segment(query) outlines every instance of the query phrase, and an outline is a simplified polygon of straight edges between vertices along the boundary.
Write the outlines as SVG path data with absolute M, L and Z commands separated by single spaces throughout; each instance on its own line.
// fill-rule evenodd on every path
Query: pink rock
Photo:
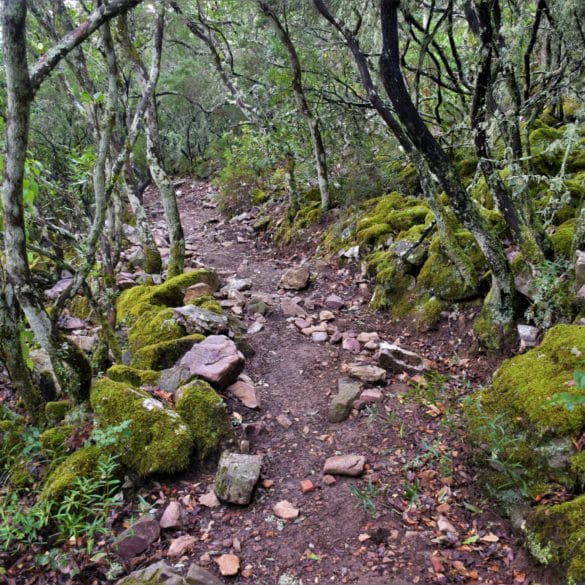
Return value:
M 180 368 L 186 368 L 192 376 L 198 376 L 221 389 L 225 388 L 235 381 L 243 369 L 245 364 L 244 356 L 238 350 L 234 342 L 224 336 L 213 334 L 200 343 L 194 345 L 192 349 L 183 356 L 176 366 Z
M 273 510 L 274 514 L 279 518 L 286 520 L 293 520 L 299 517 L 300 511 L 289 502 L 285 500 L 283 500 L 274 505 Z
M 324 474 L 337 475 L 358 476 L 363 473 L 366 460 L 364 456 L 351 454 L 353 455 L 332 456 L 326 460 L 324 466 Z
M 347 337 L 343 341 L 342 348 L 352 353 L 357 354 L 361 352 L 361 346 L 359 342 L 356 338 Z
M 257 409 L 259 406 L 259 402 L 257 398 L 254 385 L 240 379 L 226 389 L 232 394 L 246 407 L 252 409 Z
M 166 529 L 173 528 L 177 528 L 182 525 L 181 510 L 180 503 L 176 501 L 172 501 L 166 508 L 159 522 L 161 528 Z
M 193 550 L 197 541 L 195 537 L 191 535 L 183 535 L 171 541 L 167 554 L 170 557 L 174 557 L 178 558 Z

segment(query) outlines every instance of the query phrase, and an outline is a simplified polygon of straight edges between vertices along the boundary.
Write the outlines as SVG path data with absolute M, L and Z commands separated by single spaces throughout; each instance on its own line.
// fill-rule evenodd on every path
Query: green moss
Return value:
M 156 473 L 172 473 L 184 470 L 187 466 L 193 442 L 190 432 L 178 413 L 166 407 L 143 390 L 132 388 L 125 384 L 103 378 L 96 383 L 91 394 L 91 405 L 94 411 L 97 424 L 101 428 L 116 426 L 125 421 L 130 421 L 130 436 L 119 448 L 120 461 L 130 469 L 142 477 Z
M 45 418 L 48 426 L 54 426 L 63 420 L 66 414 L 72 409 L 73 405 L 70 401 L 66 400 L 47 402 L 45 405 Z
M 536 551 L 537 560 L 544 561 L 548 564 L 555 564 L 562 570 L 566 570 L 566 584 L 585 584 L 585 496 L 580 496 L 568 502 L 547 507 L 541 506 L 532 511 L 527 517 L 530 551 Z
M 357 234 L 357 242 L 373 245 L 378 245 L 384 241 L 392 230 L 391 226 L 385 223 L 375 224 L 363 229 L 359 230 Z
M 268 193 L 261 189 L 257 188 L 252 191 L 251 200 L 254 205 L 260 205 L 266 202 L 269 198 Z
M 190 304 L 195 305 L 219 315 L 225 315 L 224 311 L 220 304 L 214 297 L 210 296 L 204 296 L 193 300 Z
M 194 441 L 196 450 L 199 458 L 203 459 L 216 451 L 221 441 L 231 436 L 232 432 L 229 420 L 227 416 L 225 402 L 209 384 L 200 380 L 196 380 L 182 387 L 177 391 L 180 396 L 176 406 L 177 411 L 185 422 L 190 431 Z
M 67 449 L 65 442 L 72 434 L 76 427 L 72 425 L 62 425 L 60 426 L 54 427 L 43 432 L 40 437 L 41 444 L 44 450 L 49 452 L 49 454 L 60 453 L 65 453 Z
M 585 451 L 580 451 L 575 455 L 571 458 L 570 469 L 574 477 L 576 485 L 582 490 L 585 485 Z
M 419 330 L 423 331 L 427 331 L 433 328 L 439 321 L 441 317 L 441 313 L 448 305 L 436 297 L 432 297 L 421 300 L 416 306 L 413 312 Z
M 174 320 L 174 308 L 167 308 L 153 307 L 152 309 L 141 314 L 130 329 L 128 335 L 128 339 L 130 348 L 134 353 L 141 348 L 163 342 L 176 340 L 186 335 L 185 329 Z
M 175 307 L 182 304 L 185 291 L 188 287 L 203 281 L 208 284 L 214 289 L 218 289 L 219 281 L 215 272 L 203 268 L 178 275 L 169 279 L 159 286 L 151 286 L 143 285 L 131 288 L 123 292 L 117 302 L 117 322 L 130 325 L 141 315 L 147 311 L 152 310 L 152 306 Z
M 146 285 L 141 285 L 123 291 L 117 302 L 117 320 L 118 324 L 131 324 L 143 311 L 147 310 L 151 307 L 150 298 L 152 293 L 153 287 Z
M 174 340 L 161 342 L 143 347 L 136 351 L 132 360 L 132 367 L 141 370 L 160 370 L 172 367 L 183 355 L 191 349 L 194 344 L 204 340 L 205 336 L 197 333 Z
M 267 216 L 260 216 L 253 225 L 254 230 L 259 232 L 266 231 L 269 227 L 271 223 L 272 219 L 271 217 Z
M 556 228 L 550 239 L 554 252 L 556 258 L 563 257 L 561 258 L 571 259 L 572 257 L 573 242 L 577 221 L 576 219 L 571 219 Z
M 178 275 L 169 279 L 162 284 L 153 289 L 150 301 L 153 304 L 158 304 L 166 306 L 174 307 L 182 305 L 184 296 L 186 289 L 195 284 L 202 282 L 206 283 L 215 290 L 219 287 L 219 279 L 215 272 L 205 269 L 199 269 Z
M 100 454 L 99 448 L 92 446 L 90 447 L 83 447 L 69 456 L 51 472 L 44 483 L 40 495 L 41 500 L 53 502 L 59 502 L 75 485 L 78 478 L 89 478 L 94 477 L 97 471 Z
M 80 295 L 76 295 L 70 302 L 68 307 L 70 315 L 77 318 L 84 319 L 88 319 L 91 313 L 91 307 L 88 298 Z
M 491 390 L 483 394 L 481 400 L 483 407 L 490 412 L 502 414 L 507 418 L 514 420 L 517 425 L 543 436 L 556 436 L 575 435 L 580 432 L 585 422 L 585 408 L 581 407 L 569 410 L 560 405 L 551 404 L 550 398 L 560 392 L 568 392 L 580 395 L 584 393 L 567 385 L 572 380 L 574 372 L 580 365 L 585 355 L 585 328 L 573 325 L 557 325 L 546 334 L 541 345 L 524 354 L 505 361 L 495 375 Z
M 133 368 L 129 366 L 121 365 L 114 365 L 107 370 L 106 374 L 108 378 L 114 381 L 129 384 L 134 387 L 153 386 L 157 384 L 160 377 L 160 372 L 149 370 L 141 370 Z

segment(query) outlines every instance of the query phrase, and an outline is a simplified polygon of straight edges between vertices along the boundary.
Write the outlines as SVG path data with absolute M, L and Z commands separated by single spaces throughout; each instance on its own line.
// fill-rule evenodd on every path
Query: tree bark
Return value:
M 515 291 L 513 277 L 503 247 L 497 237 L 491 233 L 477 206 L 467 194 L 453 162 L 426 126 L 412 102 L 401 71 L 398 32 L 398 12 L 399 0 L 381 0 L 381 13 L 383 46 L 380 61 L 382 81 L 398 117 L 415 148 L 419 151 L 438 178 L 449 199 L 458 218 L 467 229 L 473 234 L 491 269 L 492 277 L 492 289 L 486 301 L 492 322 L 502 326 L 509 326 L 514 320 Z
M 321 207 L 325 210 L 329 209 L 331 203 L 330 198 L 326 153 L 320 127 L 319 119 L 315 117 L 306 98 L 302 78 L 302 67 L 296 49 L 288 32 L 273 8 L 267 0 L 257 0 L 262 11 L 270 20 L 279 39 L 287 51 L 292 77 L 292 89 L 299 113 L 306 121 L 310 133 L 316 170 L 321 198 Z

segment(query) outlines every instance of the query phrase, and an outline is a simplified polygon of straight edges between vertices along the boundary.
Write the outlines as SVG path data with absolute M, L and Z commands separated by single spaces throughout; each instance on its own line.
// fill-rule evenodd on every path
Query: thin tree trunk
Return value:
M 514 321 L 515 291 L 513 277 L 504 251 L 500 241 L 490 230 L 475 204 L 468 195 L 452 161 L 426 126 L 413 104 L 407 89 L 401 72 L 398 36 L 398 12 L 399 0 L 381 0 L 381 11 L 383 46 L 380 62 L 382 81 L 398 116 L 415 148 L 421 153 L 438 178 L 450 201 L 460 221 L 473 234 L 491 269 L 492 275 L 492 289 L 486 300 L 492 322 L 500 326 L 508 327 Z
M 341 19 L 337 18 L 332 14 L 323 0 L 314 0 L 315 7 L 328 22 L 342 35 L 352 54 L 363 86 L 371 103 L 409 157 L 416 170 L 419 177 L 423 194 L 435 216 L 442 247 L 468 287 L 474 287 L 476 283 L 476 272 L 470 258 L 464 254 L 455 237 L 453 229 L 446 217 L 446 212 L 438 194 L 432 172 L 422 154 L 415 149 L 413 144 L 380 95 L 371 75 L 369 65 L 365 55 L 360 48 L 358 40 L 354 34 Z
M 304 91 L 302 79 L 302 69 L 298 55 L 290 36 L 272 6 L 265 0 L 258 0 L 258 4 L 263 12 L 270 20 L 279 39 L 287 51 L 292 75 L 292 88 L 299 113 L 306 121 L 310 133 L 314 159 L 321 199 L 321 207 L 325 210 L 329 209 L 331 203 L 330 198 L 326 153 L 320 128 L 320 123 L 311 110 Z

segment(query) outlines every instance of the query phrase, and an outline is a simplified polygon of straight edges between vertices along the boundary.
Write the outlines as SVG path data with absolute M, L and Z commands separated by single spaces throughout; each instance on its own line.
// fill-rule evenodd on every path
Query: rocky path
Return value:
M 205 265 L 216 270 L 224 283 L 233 278 L 250 280 L 250 290 L 229 293 L 222 305 L 245 321 L 254 355 L 247 358 L 245 373 L 253 380 L 260 408 L 248 409 L 230 393 L 225 394 L 235 423 L 241 427 L 242 449 L 263 456 L 262 476 L 251 504 L 245 507 L 219 505 L 209 496 L 214 470 L 196 470 L 182 481 L 157 485 L 157 503 L 162 511 L 171 499 L 179 500 L 187 519 L 182 529 L 164 530 L 159 558 L 168 556 L 168 546 L 182 536 L 192 537 L 171 561 L 183 567 L 195 562 L 220 578 L 218 582 L 293 585 L 330 582 L 390 585 L 440 583 L 528 584 L 549 582 L 527 559 L 509 523 L 496 514 L 477 488 L 460 425 L 460 397 L 488 376 L 495 363 L 467 355 L 469 314 L 447 315 L 439 331 L 418 334 L 410 322 L 392 323 L 382 314 L 374 314 L 363 299 L 369 294 L 357 263 L 344 267 L 312 255 L 311 241 L 292 251 L 274 249 L 253 231 L 253 217 L 225 223 L 215 208 L 212 189 L 207 185 L 184 183 L 179 188 L 190 266 Z M 332 411 L 331 402 L 354 363 L 374 367 L 380 338 L 422 354 L 437 375 L 387 373 L 382 382 L 362 382 L 367 392 L 352 408 L 349 398 Z M 354 455 L 365 458 L 365 469 L 356 477 L 323 473 L 325 460 L 336 455 Z M 312 278 L 308 288 L 298 291 L 278 287 L 285 269 L 301 266 L 309 269 Z M 151 201 L 150 215 L 159 218 L 161 210 Z M 223 577 L 219 574 L 237 571 L 237 576 Z

